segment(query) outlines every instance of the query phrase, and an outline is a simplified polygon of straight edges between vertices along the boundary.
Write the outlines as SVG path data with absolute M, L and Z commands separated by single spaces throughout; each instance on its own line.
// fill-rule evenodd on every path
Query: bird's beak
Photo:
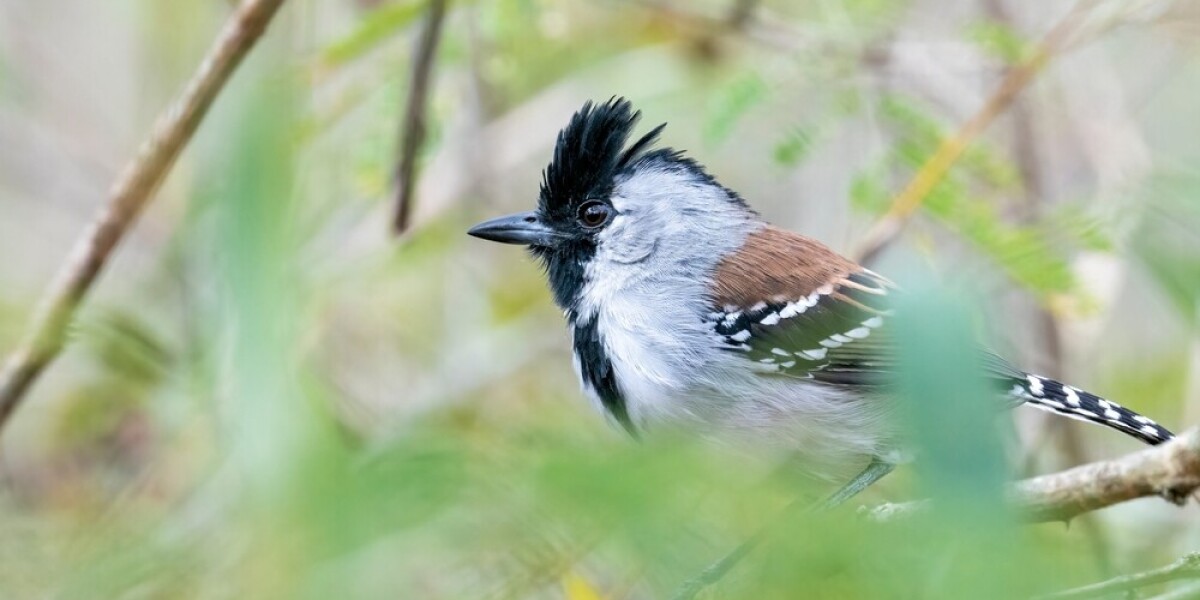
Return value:
M 472 236 L 487 240 L 503 243 L 533 246 L 551 246 L 559 236 L 554 230 L 542 223 L 537 213 L 530 211 L 501 217 L 489 220 L 472 227 L 467 233 Z

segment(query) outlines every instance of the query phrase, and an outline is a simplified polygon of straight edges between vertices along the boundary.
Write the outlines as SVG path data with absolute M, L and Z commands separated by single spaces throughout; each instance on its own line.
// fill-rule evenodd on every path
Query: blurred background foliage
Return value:
M 771 520 L 791 499 L 828 490 L 776 471 L 772 463 L 667 435 L 634 443 L 604 423 L 582 399 L 571 369 L 566 333 L 534 263 L 519 251 L 469 240 L 462 231 L 481 217 L 531 207 L 556 131 L 584 100 L 626 95 L 645 113 L 644 129 L 667 120 L 666 143 L 687 150 L 773 221 L 849 252 L 940 142 L 976 112 L 1001 78 L 1070 7 L 1024 0 L 837 0 L 773 1 L 463 0 L 451 3 L 437 62 L 412 231 L 398 241 L 388 236 L 389 194 L 413 44 L 426 5 L 412 0 L 293 0 L 224 94 L 155 202 L 122 247 L 72 330 L 71 342 L 1 438 L 0 591 L 5 597 L 120 598 L 658 598 L 764 525 L 774 530 L 767 544 L 719 587 L 719 597 L 1020 597 L 1162 564 L 1200 545 L 1198 511 L 1143 500 L 1104 511 L 1074 524 L 1018 528 L 995 499 L 999 481 L 1131 451 L 1138 446 L 1116 434 L 1023 411 L 998 432 L 962 391 L 975 385 L 958 349 L 975 335 L 1021 365 L 1109 396 L 1178 429 L 1200 422 L 1200 121 L 1200 10 L 1183 1 L 1093 2 L 1081 33 L 937 186 L 878 268 L 908 280 L 917 299 L 902 329 L 917 360 L 904 382 L 915 424 L 932 424 L 917 469 L 904 468 L 857 502 L 946 494 L 961 508 L 910 523 L 880 526 L 840 513 Z M 13 347 L 56 266 L 98 206 L 114 174 L 197 63 L 234 3 L 214 0 L 0 0 L 0 349 Z M 972 289 L 971 300 L 946 303 L 939 287 Z

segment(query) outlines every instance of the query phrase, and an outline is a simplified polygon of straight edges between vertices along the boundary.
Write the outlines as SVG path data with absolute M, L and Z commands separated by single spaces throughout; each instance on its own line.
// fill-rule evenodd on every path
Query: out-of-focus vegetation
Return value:
M 584 100 L 625 95 L 644 111 L 644 127 L 669 120 L 664 141 L 689 152 L 772 221 L 849 251 L 913 173 L 1068 7 L 1024 0 L 724 2 L 478 0 L 452 3 L 438 57 L 412 231 L 399 242 L 389 238 L 387 200 L 413 40 L 424 4 L 409 0 L 294 0 L 235 79 L 78 317 L 66 353 L 46 374 L 0 438 L 0 596 L 19 598 L 659 598 L 763 526 L 775 531 L 766 544 L 720 585 L 719 597 L 1021 597 L 1156 566 L 1200 545 L 1197 510 L 1146 500 L 1103 511 L 1074 526 L 1018 527 L 996 498 L 1002 480 L 1134 450 L 1119 434 L 1023 412 L 997 435 L 961 347 L 977 335 L 1018 363 L 1109 396 L 1178 429 L 1200 422 L 1200 124 L 1200 14 L 1188 1 L 1097 2 L 1081 35 L 961 159 L 877 267 L 901 278 L 915 262 L 927 274 L 897 332 L 916 358 L 901 384 L 922 457 L 855 502 L 943 495 L 949 508 L 907 524 L 871 525 L 847 510 L 777 522 L 771 517 L 793 498 L 829 490 L 684 436 L 630 441 L 593 413 L 576 388 L 565 331 L 533 261 L 519 251 L 467 239 L 463 229 L 481 217 L 530 207 L 556 131 Z M 50 277 L 155 116 L 193 69 L 233 3 L 204 0 L 0 0 L 0 352 L 14 346 Z M 938 286 L 970 289 L 975 302 L 950 302 Z

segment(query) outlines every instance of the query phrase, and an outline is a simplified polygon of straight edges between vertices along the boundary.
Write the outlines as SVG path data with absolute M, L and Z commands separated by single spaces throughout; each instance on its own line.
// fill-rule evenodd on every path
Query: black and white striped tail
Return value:
M 1123 432 L 1151 445 L 1161 444 L 1173 438 L 1174 434 L 1154 421 L 1115 403 L 1049 378 L 1027 374 L 1025 380 L 1017 382 L 1011 393 L 1033 407 L 1075 419 L 1100 424 Z

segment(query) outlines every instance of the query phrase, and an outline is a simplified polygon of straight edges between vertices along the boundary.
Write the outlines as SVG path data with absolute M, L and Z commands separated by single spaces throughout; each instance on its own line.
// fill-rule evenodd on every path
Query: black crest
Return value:
M 630 102 L 623 98 L 615 97 L 600 105 L 588 101 L 559 133 L 552 162 L 544 171 L 538 208 L 548 216 L 569 217 L 580 203 L 590 198 L 606 198 L 612 189 L 615 176 L 637 159 L 654 143 L 665 124 L 659 125 L 628 148 L 624 147 L 640 117 L 640 111 L 634 111 Z

